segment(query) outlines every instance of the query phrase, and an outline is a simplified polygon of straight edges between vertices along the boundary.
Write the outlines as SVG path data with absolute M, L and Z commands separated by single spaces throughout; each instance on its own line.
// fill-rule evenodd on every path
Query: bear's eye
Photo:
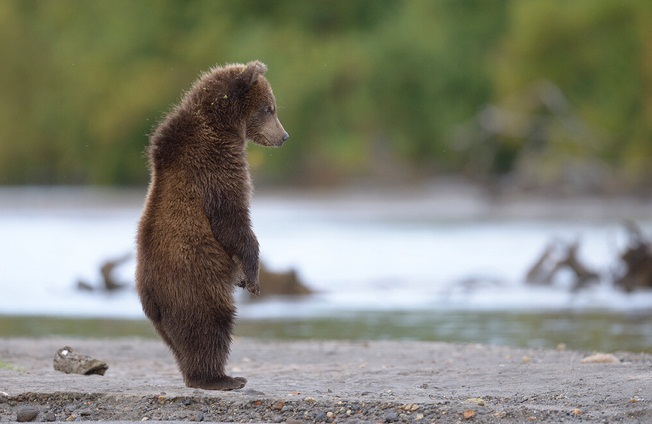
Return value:
M 274 108 L 271 106 L 266 106 L 264 109 L 264 113 L 268 114 L 272 114 L 274 112 Z

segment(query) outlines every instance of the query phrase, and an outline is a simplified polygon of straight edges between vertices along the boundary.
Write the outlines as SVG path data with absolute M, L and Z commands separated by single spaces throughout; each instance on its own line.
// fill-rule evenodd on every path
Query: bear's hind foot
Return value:
M 239 389 L 244 387 L 247 382 L 246 378 L 240 377 L 235 377 L 223 376 L 218 378 L 209 380 L 197 381 L 186 381 L 186 386 L 195 388 L 199 388 L 207 390 L 218 390 L 227 391 Z

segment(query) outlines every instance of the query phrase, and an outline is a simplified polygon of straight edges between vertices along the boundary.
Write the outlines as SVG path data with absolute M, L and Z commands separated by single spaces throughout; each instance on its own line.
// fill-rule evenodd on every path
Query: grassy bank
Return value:
M 575 313 L 567 311 L 549 312 L 450 312 L 407 312 L 360 312 L 331 317 L 292 319 L 239 320 L 236 329 L 236 336 L 269 339 L 334 339 L 357 340 L 411 340 L 477 343 L 523 347 L 557 348 L 561 343 L 569 349 L 607 352 L 624 351 L 652 353 L 652 335 L 648 330 L 652 314 L 620 314 L 605 312 Z M 131 337 L 156 338 L 156 334 L 147 320 L 136 320 L 18 316 L 0 316 L 0 337 L 35 337 L 58 336 L 102 338 Z

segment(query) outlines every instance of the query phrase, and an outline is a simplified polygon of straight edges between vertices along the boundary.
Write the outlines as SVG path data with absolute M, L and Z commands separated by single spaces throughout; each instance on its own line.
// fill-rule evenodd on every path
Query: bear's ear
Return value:
M 263 63 L 259 61 L 252 61 L 247 64 L 246 67 L 239 77 L 239 82 L 244 86 L 243 88 L 247 89 L 254 85 L 258 79 L 259 76 L 264 75 L 267 70 L 267 66 Z

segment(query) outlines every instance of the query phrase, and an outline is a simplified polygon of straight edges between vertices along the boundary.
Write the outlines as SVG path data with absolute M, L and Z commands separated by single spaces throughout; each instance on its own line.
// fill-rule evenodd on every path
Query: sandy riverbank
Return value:
M 234 343 L 229 372 L 250 380 L 244 389 L 232 392 L 214 392 L 185 388 L 168 349 L 160 342 L 140 339 L 94 340 L 58 338 L 36 339 L 13 339 L 0 339 L 0 421 L 15 421 L 19 411 L 31 408 L 39 410 L 35 421 L 109 420 L 118 421 L 159 420 L 261 422 L 477 422 L 652 422 L 652 356 L 618 352 L 616 363 L 581 363 L 590 352 L 519 349 L 478 345 L 412 342 L 355 342 L 333 341 L 286 342 L 239 339 Z M 66 345 L 107 362 L 110 367 L 104 376 L 65 375 L 54 370 L 52 363 L 56 350 Z

